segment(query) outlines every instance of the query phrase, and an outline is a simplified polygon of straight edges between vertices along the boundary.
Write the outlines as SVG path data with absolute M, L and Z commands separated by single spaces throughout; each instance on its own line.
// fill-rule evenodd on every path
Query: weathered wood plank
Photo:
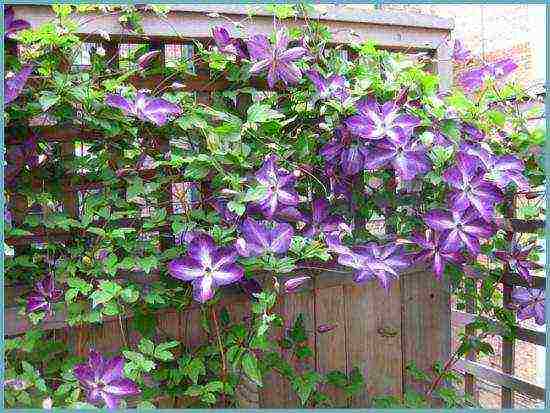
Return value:
M 528 382 L 511 375 L 504 373 L 492 368 L 479 363 L 465 360 L 458 360 L 455 366 L 456 370 L 463 373 L 467 372 L 492 383 L 512 389 L 526 395 L 533 397 L 537 399 L 544 400 L 545 394 L 545 389 L 537 385 Z
M 343 286 L 339 286 L 328 288 L 315 290 L 315 335 L 316 363 L 319 373 L 324 374 L 334 370 L 343 371 L 347 371 L 347 361 L 346 357 L 347 349 L 346 318 Z M 331 386 L 324 389 L 334 403 L 334 407 L 346 407 L 346 398 L 342 391 Z M 324 325 L 336 326 L 333 330 L 324 333 L 319 331 L 319 327 Z
M 447 282 L 437 281 L 431 272 L 427 271 L 423 274 L 417 274 L 412 277 L 401 277 L 402 310 L 402 329 L 404 333 L 402 342 L 403 354 L 403 363 L 405 367 L 411 362 L 421 369 L 430 371 L 436 361 L 441 360 L 446 360 L 450 354 L 451 333 L 450 324 L 450 295 Z M 406 374 L 404 381 L 404 390 L 411 388 L 421 391 L 426 390 L 425 385 L 415 381 Z
M 241 36 L 253 27 L 255 33 L 271 33 L 274 28 L 272 15 L 247 16 L 246 11 L 224 13 L 228 16 L 203 13 L 202 7 L 197 11 L 180 10 L 167 13 L 166 22 L 149 12 L 142 13 L 142 24 L 144 35 L 133 35 L 121 26 L 116 14 L 102 15 L 100 20 L 97 13 L 90 13 L 73 16 L 78 23 L 78 33 L 86 36 L 90 40 L 101 40 L 98 29 L 108 32 L 113 41 L 123 38 L 125 42 L 140 41 L 152 37 L 169 42 L 173 39 L 186 40 L 211 38 L 211 28 L 222 25 L 230 30 L 232 36 Z M 377 44 L 383 47 L 413 50 L 435 50 L 449 33 L 453 25 L 451 21 L 430 16 L 416 15 L 405 13 L 388 13 L 380 12 L 364 14 L 358 21 L 356 12 L 345 14 L 337 14 L 325 19 L 333 34 L 333 41 L 340 44 L 355 41 L 373 40 Z M 18 5 L 14 7 L 16 17 L 24 17 L 32 26 L 36 27 L 53 20 L 55 16 L 50 8 L 45 6 L 34 6 Z M 280 24 L 289 27 L 303 26 L 303 19 L 286 19 Z M 227 23 L 227 16 L 234 20 L 240 20 L 240 31 Z
M 347 361 L 348 373 L 354 368 L 359 368 L 360 372 L 365 375 L 366 386 L 358 395 L 352 398 L 350 407 L 370 407 L 370 395 L 389 395 L 400 396 L 402 392 L 403 363 L 401 345 L 402 336 L 401 325 L 401 300 L 400 283 L 394 282 L 388 294 L 376 284 L 372 283 L 345 286 L 347 346 Z

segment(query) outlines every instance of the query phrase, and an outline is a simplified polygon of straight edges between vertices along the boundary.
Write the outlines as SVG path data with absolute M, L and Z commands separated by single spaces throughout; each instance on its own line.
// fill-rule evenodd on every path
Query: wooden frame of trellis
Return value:
M 429 369 L 435 360 L 445 359 L 450 354 L 450 301 L 447 288 L 436 282 L 429 270 L 416 268 L 405 272 L 399 283 L 393 286 L 388 296 L 383 296 L 377 286 L 355 286 L 349 277 L 337 277 L 332 273 L 321 274 L 302 292 L 286 299 L 277 306 L 288 319 L 304 311 L 312 316 L 306 320 L 307 328 L 314 331 L 316 325 L 332 322 L 340 324 L 334 334 L 312 337 L 315 354 L 315 365 L 322 370 L 342 369 L 349 371 L 355 362 L 368 370 L 366 390 L 351 401 L 350 406 L 365 406 L 370 403 L 368 393 L 401 395 L 405 387 L 418 385 L 404 375 L 404 366 L 411 361 L 421 368 Z M 166 18 L 161 20 L 145 10 L 143 20 L 144 36 L 131 34 L 121 26 L 115 16 L 90 14 L 75 16 L 81 23 L 79 33 L 86 41 L 102 43 L 114 67 L 118 62 L 118 43 L 149 43 L 165 52 L 164 44 L 192 44 L 193 40 L 208 41 L 213 27 L 227 24 L 227 18 L 240 23 L 244 29 L 254 26 L 256 32 L 272 32 L 274 17 L 257 6 L 251 14 L 246 6 L 202 6 L 184 5 L 172 7 Z M 315 16 L 330 28 L 337 44 L 370 39 L 382 48 L 408 52 L 427 52 L 433 59 L 434 70 L 440 75 L 442 89 L 448 88 L 452 79 L 452 66 L 448 45 L 445 41 L 453 27 L 452 21 L 435 17 L 405 13 L 338 11 Z M 159 324 L 175 332 L 173 337 L 182 340 L 196 340 L 199 333 L 193 322 L 198 316 L 198 308 L 189 308 L 185 315 L 170 310 L 158 315 Z M 103 139 L 98 133 L 69 127 L 42 127 L 39 132 L 41 139 L 61 144 L 66 156 L 74 156 L 74 140 L 92 140 Z M 256 405 L 264 407 L 294 407 L 296 402 L 286 383 L 275 377 L 267 378 L 270 392 L 263 391 Z M 120 320 L 106 318 L 99 328 L 84 334 L 84 340 L 92 340 L 100 348 L 113 351 L 124 343 L 117 337 Z M 26 19 L 34 28 L 56 18 L 48 6 L 16 5 L 14 9 L 17 17 Z M 81 176 L 68 179 L 61 184 L 66 191 L 64 209 L 75 215 L 78 211 L 77 192 L 96 187 Z M 197 91 L 206 100 L 209 92 L 224 89 L 228 84 L 223 80 L 212 81 L 199 72 L 196 77 L 181 79 L 189 90 Z M 21 334 L 30 327 L 27 321 L 17 314 L 17 308 L 5 310 L 5 334 L 10 336 Z M 45 239 L 70 240 L 71 233 L 46 233 L 38 231 L 32 235 L 8 239 L 7 243 L 17 247 Z M 245 311 L 243 295 L 229 290 L 223 302 L 240 314 Z M 67 328 L 63 312 L 41 324 L 43 329 L 60 331 Z M 25 213 L 24 199 L 15 195 L 12 207 L 16 208 L 15 221 L 20 222 Z M 158 83 L 158 78 L 146 80 L 137 78 L 129 80 L 141 88 Z M 484 375 L 469 362 L 461 365 L 468 373 Z M 510 219 L 509 224 L 515 228 L 527 227 L 532 224 Z M 6 142 L 9 146 L 20 139 L 6 131 Z M 145 281 L 137 274 L 116 274 L 140 282 Z M 286 19 L 283 24 L 290 26 L 303 23 L 298 19 Z M 19 288 L 12 288 L 7 295 L 20 295 L 23 291 Z M 151 169 L 138 172 L 144 177 L 157 173 Z M 120 226 L 136 225 L 128 220 L 121 220 Z M 107 42 L 100 33 L 108 33 L 111 41 Z M 170 239 L 169 228 L 160 228 Z M 383 381 L 389 378 L 394 380 L 390 385 Z M 82 339 L 79 328 L 78 343 Z M 126 322 L 132 315 L 126 314 Z M 357 316 L 358 308 L 363 314 Z

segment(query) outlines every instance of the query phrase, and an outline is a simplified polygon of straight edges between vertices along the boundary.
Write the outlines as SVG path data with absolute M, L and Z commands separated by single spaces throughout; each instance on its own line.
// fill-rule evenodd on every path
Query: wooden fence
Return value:
M 369 406 L 371 394 L 388 394 L 401 395 L 405 388 L 419 386 L 403 373 L 408 362 L 415 362 L 418 367 L 428 369 L 437 360 L 445 359 L 450 353 L 451 306 L 448 288 L 435 280 L 433 274 L 424 268 L 413 268 L 405 272 L 387 295 L 375 284 L 357 286 L 346 274 L 324 273 L 316 276 L 303 292 L 289 296 L 277 304 L 285 318 L 292 319 L 302 312 L 306 318 L 306 328 L 313 333 L 320 324 L 332 323 L 338 326 L 328 334 L 312 334 L 310 346 L 315 350 L 311 362 L 320 371 L 361 369 L 366 374 L 367 388 L 347 404 L 356 407 Z M 213 27 L 227 24 L 226 16 L 260 32 L 272 32 L 273 17 L 259 8 L 251 18 L 243 6 L 173 6 L 164 20 L 146 12 L 143 18 L 144 36 L 129 34 L 119 23 L 115 16 L 80 15 L 80 35 L 88 42 L 102 44 L 114 67 L 118 64 L 123 45 L 148 43 L 162 51 L 163 60 L 177 44 L 192 48 L 192 40 L 208 41 Z M 372 13 L 350 12 L 317 16 L 334 32 L 334 41 L 339 44 L 370 39 L 383 48 L 408 52 L 428 52 L 434 59 L 433 66 L 442 79 L 442 87 L 447 88 L 451 79 L 451 64 L 449 50 L 444 41 L 452 29 L 452 23 L 444 19 L 411 14 L 388 13 L 377 11 Z M 123 345 L 127 327 L 133 315 L 127 313 L 124 318 L 105 319 L 96 325 L 76 328 L 76 334 L 67 328 L 65 314 L 61 312 L 41 324 L 42 329 L 54 331 L 74 346 L 75 352 L 80 353 L 92 344 L 100 350 L 116 352 Z M 199 307 L 191 307 L 184 312 L 164 311 L 157 315 L 159 328 L 187 344 L 197 344 L 208 337 L 201 336 Z M 95 141 L 103 138 L 95 132 L 70 126 L 62 127 L 34 128 L 41 139 L 60 145 L 67 157 L 75 156 L 75 141 Z M 293 407 L 298 403 L 287 383 L 274 375 L 267 379 L 256 405 L 263 407 Z M 79 214 L 79 192 L 97 187 L 83 175 L 68 177 L 62 184 L 64 210 L 74 216 Z M 196 76 L 174 80 L 186 84 L 187 90 L 194 91 L 206 102 L 211 92 L 224 89 L 228 84 L 223 79 L 212 81 L 199 69 Z M 39 229 L 31 235 L 8 238 L 6 242 L 18 250 L 31 243 L 70 240 L 74 235 L 68 232 L 58 231 L 54 233 Z M 16 18 L 25 18 L 34 28 L 55 18 L 48 6 L 14 6 Z M 20 335 L 30 327 L 15 307 L 5 310 L 5 336 Z M 229 290 L 220 306 L 227 306 L 235 318 L 247 313 L 246 296 Z M 506 371 L 493 376 L 497 382 L 510 389 L 540 394 L 540 388 L 525 385 Z M 15 223 L 21 223 L 27 211 L 26 198 L 14 193 L 10 200 Z M 465 360 L 458 366 L 470 375 L 485 375 L 486 371 L 472 360 Z M 7 303 L 26 292 L 26 286 L 6 286 Z M 158 84 L 159 78 L 145 80 L 135 78 L 129 80 L 140 87 Z M 525 331 L 520 338 L 543 342 L 539 333 Z M 19 135 L 6 131 L 6 144 L 20 141 Z M 454 312 L 454 318 L 467 325 L 470 315 Z M 165 239 L 174 239 L 169 228 L 157 228 Z M 140 282 L 146 282 L 137 274 L 117 274 Z M 141 177 L 153 176 L 158 170 L 140 170 Z M 300 19 L 284 20 L 287 26 L 301 25 Z M 524 227 L 529 224 L 511 219 L 510 224 L 515 227 Z M 135 225 L 137 221 L 121 220 L 121 227 Z M 343 394 L 334 394 L 338 403 L 344 404 Z M 110 41 L 101 36 L 99 30 L 109 33 Z M 175 407 L 168 401 L 164 407 Z M 511 274 L 508 279 L 518 281 Z

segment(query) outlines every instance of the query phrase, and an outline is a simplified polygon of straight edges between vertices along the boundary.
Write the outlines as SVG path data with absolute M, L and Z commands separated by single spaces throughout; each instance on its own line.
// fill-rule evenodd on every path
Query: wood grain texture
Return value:
M 446 282 L 438 282 L 432 273 L 428 271 L 411 277 L 401 277 L 402 313 L 402 331 L 405 332 L 402 338 L 403 360 L 404 368 L 409 363 L 413 362 L 418 368 L 429 371 L 437 360 L 446 360 L 450 354 L 451 333 L 450 324 L 450 294 Z M 414 380 L 405 373 L 404 378 L 404 390 L 413 389 L 420 391 L 425 390 L 425 385 Z
M 347 367 L 349 373 L 354 368 L 358 368 L 365 375 L 366 383 L 365 389 L 351 399 L 350 407 L 370 407 L 370 395 L 389 395 L 400 396 L 402 392 L 402 383 L 403 365 L 401 343 L 402 336 L 401 327 L 401 298 L 400 283 L 394 282 L 388 294 L 375 283 L 345 286 L 347 346 Z
M 317 368 L 319 373 L 324 374 L 334 370 L 343 371 L 347 371 L 347 361 L 346 357 L 347 347 L 347 337 L 345 311 L 344 287 L 342 286 L 328 288 L 315 290 L 315 324 L 316 328 L 315 335 L 316 361 Z M 320 388 L 333 399 L 334 407 L 346 407 L 346 399 L 342 390 L 329 386 Z M 333 325 L 337 326 L 333 330 L 323 333 L 318 331 L 318 328 L 324 325 Z

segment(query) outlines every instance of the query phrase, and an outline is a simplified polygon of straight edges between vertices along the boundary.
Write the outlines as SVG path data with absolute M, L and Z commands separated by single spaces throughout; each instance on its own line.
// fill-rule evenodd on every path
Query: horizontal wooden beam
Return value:
M 542 346 L 546 346 L 546 337 L 544 332 L 525 328 L 521 327 L 518 327 L 517 332 L 517 339 L 527 342 Z M 451 314 L 452 323 L 458 326 L 463 327 L 475 321 L 480 318 L 487 322 L 492 323 L 490 324 L 495 325 L 498 323 L 496 321 L 487 317 L 479 317 L 473 314 L 465 312 L 453 310 Z M 502 335 L 502 331 L 497 331 L 498 334 Z
M 299 271 L 301 275 L 310 275 L 311 279 L 304 283 L 299 291 L 311 291 L 345 285 L 350 285 L 354 284 L 353 277 L 350 271 L 346 271 L 339 269 L 331 270 L 321 269 L 317 271 L 313 271 L 309 269 L 304 269 Z M 4 332 L 5 336 L 14 336 L 22 334 L 32 327 L 27 317 L 20 313 L 20 307 L 7 307 L 4 312 Z M 50 330 L 62 328 L 66 326 L 66 311 L 57 311 L 52 318 L 43 320 L 38 327 L 42 330 Z M 238 286 L 230 286 L 224 289 L 223 302 L 225 304 L 237 302 L 245 302 L 249 300 Z M 403 270 L 400 276 L 433 276 L 427 268 L 423 266 L 416 266 Z M 271 274 L 262 273 L 255 277 L 260 283 L 271 282 L 273 275 Z M 297 276 L 293 276 L 277 277 L 279 284 L 282 286 L 287 279 Z M 183 310 L 168 309 L 158 311 L 158 314 L 170 313 Z M 192 302 L 186 310 L 197 308 L 199 304 Z M 133 313 L 130 312 L 123 315 L 124 319 L 133 317 Z M 117 317 L 105 317 L 102 321 L 107 321 L 119 318 Z M 385 294 L 382 288 L 380 293 Z M 142 279 L 140 283 L 144 283 Z
M 249 14 L 245 8 L 231 9 L 215 6 L 208 11 L 201 4 L 198 9 L 182 8 L 169 12 L 165 18 L 160 18 L 150 11 L 142 11 L 142 25 L 145 35 L 137 35 L 122 27 L 116 14 L 106 15 L 91 13 L 72 15 L 78 26 L 78 33 L 99 41 L 105 41 L 99 34 L 103 32 L 109 33 L 113 41 L 118 39 L 135 42 L 147 42 L 152 36 L 157 40 L 171 41 L 169 40 L 183 41 L 211 38 L 212 29 L 217 26 L 226 26 L 234 37 L 246 36 L 248 32 L 253 33 L 270 33 L 274 31 L 273 16 L 266 13 Z M 329 26 L 335 43 L 342 44 L 370 40 L 382 47 L 394 49 L 421 50 L 435 51 L 450 33 L 453 26 L 452 21 L 435 17 L 403 13 L 369 12 L 352 11 L 323 16 L 323 22 Z M 23 18 L 30 22 L 32 28 L 57 19 L 50 6 L 42 6 L 14 5 L 16 18 Z M 287 19 L 279 23 L 290 28 L 303 25 L 304 21 L 300 19 Z M 238 22 L 239 30 L 231 22 Z
M 459 360 L 455 365 L 455 369 L 462 373 L 468 373 L 490 382 L 532 397 L 543 401 L 545 397 L 545 389 L 535 384 L 530 383 L 517 377 L 497 370 L 476 362 L 468 360 Z

